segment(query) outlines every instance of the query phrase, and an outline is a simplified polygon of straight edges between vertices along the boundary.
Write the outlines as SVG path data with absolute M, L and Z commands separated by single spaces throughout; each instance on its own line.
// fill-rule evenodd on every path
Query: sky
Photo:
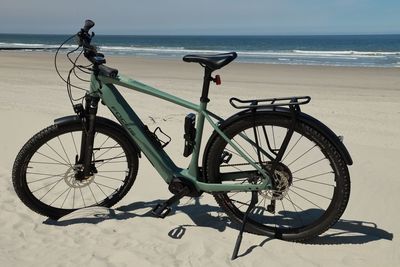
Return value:
M 68 34 L 75 32 L 81 28 L 85 19 L 89 18 L 96 22 L 96 34 L 127 34 L 150 35 L 288 35 L 321 34 L 373 34 L 400 33 L 400 0 L 248 0 L 204 0 L 198 1 L 186 0 L 99 0 L 95 1 L 83 0 L 1 0 L 0 11 L 0 33 Z

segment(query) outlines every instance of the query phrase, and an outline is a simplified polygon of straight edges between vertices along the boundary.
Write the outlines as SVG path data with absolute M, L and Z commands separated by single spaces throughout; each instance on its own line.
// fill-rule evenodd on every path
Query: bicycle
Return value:
M 54 124 L 37 133 L 22 147 L 14 163 L 12 175 L 13 185 L 18 196 L 24 204 L 37 213 L 56 219 L 77 209 L 96 205 L 111 207 L 124 197 L 133 185 L 137 175 L 139 159 L 143 153 L 165 181 L 173 196 L 155 207 L 152 211 L 155 216 L 163 218 L 171 211 L 171 206 L 184 196 L 197 197 L 204 193 L 213 194 L 218 204 L 234 222 L 242 224 L 232 258 L 237 257 L 243 231 L 270 236 L 284 240 L 302 242 L 313 238 L 324 232 L 337 222 L 346 208 L 350 193 L 350 179 L 347 165 L 352 165 L 353 161 L 342 140 L 320 121 L 302 112 L 300 106 L 310 102 L 310 96 L 243 100 L 236 98 L 230 98 L 230 104 L 241 111 L 225 119 L 207 110 L 209 88 L 211 83 L 221 84 L 220 77 L 211 74 L 233 61 L 238 56 L 235 52 L 212 55 L 185 55 L 183 61 L 198 63 L 204 68 L 204 78 L 200 104 L 195 104 L 119 74 L 118 70 L 105 65 L 105 58 L 91 43 L 94 33 L 88 33 L 95 23 L 87 19 L 83 28 L 77 33 L 78 47 L 91 65 L 82 67 L 72 60 L 73 66 L 66 81 L 71 103 L 76 114 L 55 119 Z M 194 111 L 186 116 L 184 126 L 184 157 L 191 156 L 190 165 L 186 168 L 177 167 L 163 149 L 171 139 L 158 128 L 152 132 L 140 119 L 114 85 L 134 90 L 167 101 Z M 90 89 L 85 95 L 80 104 L 71 95 L 70 75 L 77 69 L 91 74 Z M 214 130 L 205 147 L 201 167 L 199 158 L 205 120 Z M 107 106 L 120 124 L 97 115 L 99 101 Z

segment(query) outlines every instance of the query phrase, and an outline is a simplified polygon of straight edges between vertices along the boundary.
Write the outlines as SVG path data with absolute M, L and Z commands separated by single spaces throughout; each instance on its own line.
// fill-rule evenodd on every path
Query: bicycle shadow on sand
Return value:
M 43 224 L 58 226 L 67 226 L 75 224 L 97 224 L 107 220 L 126 220 L 138 217 L 153 217 L 157 219 L 151 212 L 154 207 L 163 201 L 159 199 L 148 202 L 136 202 L 115 208 L 109 208 L 96 206 L 77 210 L 56 220 L 49 218 L 44 221 Z M 184 205 L 180 204 L 172 206 L 172 210 L 168 216 L 172 216 L 178 213 L 183 213 L 189 216 L 194 224 L 192 225 L 185 225 L 185 227 L 211 227 L 223 232 L 229 223 L 229 219 L 221 209 L 217 206 L 213 206 L 206 204 L 200 204 L 199 198 L 192 198 L 194 203 L 195 204 Z
M 126 220 L 138 217 L 155 217 L 151 212 L 152 208 L 158 204 L 163 200 L 155 200 L 148 202 L 136 202 L 113 209 L 102 207 L 92 207 L 78 210 L 56 220 L 48 219 L 43 222 L 43 224 L 58 226 L 67 226 L 75 224 L 97 224 L 107 220 Z M 363 244 L 380 240 L 393 240 L 393 234 L 383 229 L 379 228 L 376 223 L 363 221 L 344 219 L 340 219 L 337 223 L 330 228 L 326 233 L 304 244 L 323 245 L 358 244 Z M 230 221 L 226 214 L 217 206 L 200 203 L 200 198 L 193 198 L 190 204 L 173 206 L 169 217 L 177 213 L 185 213 L 194 224 L 182 224 L 170 230 L 168 236 L 174 239 L 182 239 L 186 233 L 188 227 L 204 227 L 213 228 L 221 232 L 228 228 L 239 229 L 239 225 Z M 250 247 L 241 257 L 251 252 L 254 248 L 262 246 L 273 238 L 265 238 L 260 244 Z M 294 217 L 289 214 L 280 214 L 284 220 Z M 307 212 L 313 214 L 318 211 L 317 210 L 312 210 Z

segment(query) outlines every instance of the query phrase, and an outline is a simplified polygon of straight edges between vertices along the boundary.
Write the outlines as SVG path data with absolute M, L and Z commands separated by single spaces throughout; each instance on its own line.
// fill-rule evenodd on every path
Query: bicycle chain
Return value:
M 219 166 L 222 167 L 234 167 L 239 166 L 252 165 L 249 163 L 240 163 L 236 164 L 222 165 Z M 255 162 L 252 164 L 259 164 L 259 162 Z M 261 162 L 265 164 L 265 163 L 269 163 L 266 161 L 265 162 Z
M 265 198 L 272 200 L 280 200 L 286 196 L 289 186 L 288 180 L 279 180 L 276 175 L 272 175 L 274 180 L 277 185 L 278 189 L 272 190 L 268 190 L 260 191 L 260 195 Z M 239 164 L 234 164 L 220 165 L 220 167 L 232 167 L 241 166 L 252 165 L 249 163 L 237 163 Z M 262 162 L 262 164 L 265 164 L 270 162 Z M 258 164 L 259 162 L 255 163 L 253 164 Z

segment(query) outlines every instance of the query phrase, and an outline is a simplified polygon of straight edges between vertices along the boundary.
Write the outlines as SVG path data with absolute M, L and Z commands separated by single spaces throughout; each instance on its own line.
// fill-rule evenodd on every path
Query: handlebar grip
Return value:
M 88 20 L 85 21 L 85 24 L 83 28 L 82 29 L 86 32 L 88 32 L 95 24 L 93 21 L 88 19 Z

